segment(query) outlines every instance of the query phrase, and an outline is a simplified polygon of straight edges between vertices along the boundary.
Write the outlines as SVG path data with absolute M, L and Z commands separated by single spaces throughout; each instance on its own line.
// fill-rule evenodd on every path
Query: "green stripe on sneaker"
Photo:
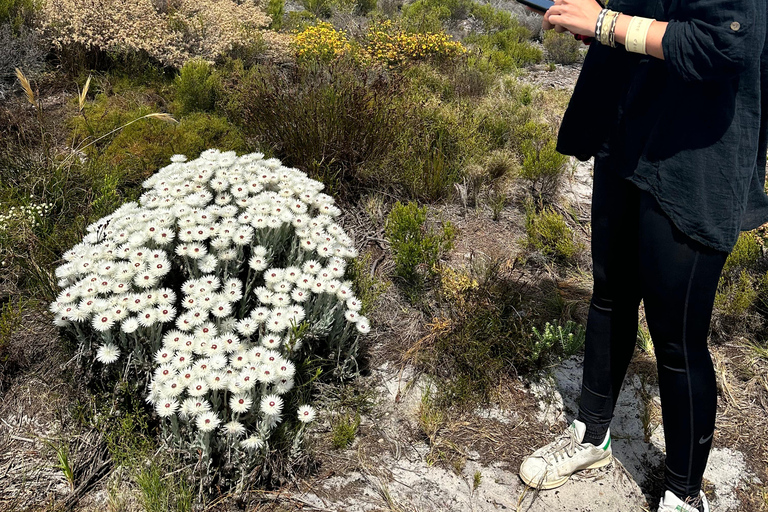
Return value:
M 603 450 L 606 451 L 610 445 L 611 443 L 611 438 L 609 437 L 607 442 L 602 447 Z

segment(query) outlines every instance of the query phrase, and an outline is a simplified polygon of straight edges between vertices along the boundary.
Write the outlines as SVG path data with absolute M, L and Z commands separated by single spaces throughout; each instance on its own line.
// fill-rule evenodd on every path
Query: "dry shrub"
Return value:
M 225 88 L 231 90 L 224 107 L 231 119 L 239 119 L 247 133 L 273 149 L 286 164 L 306 171 L 314 177 L 319 177 L 332 188 L 343 185 L 360 185 L 360 169 L 366 164 L 380 162 L 396 142 L 403 130 L 403 114 L 399 109 L 404 90 L 403 80 L 377 70 L 362 68 L 348 59 L 339 59 L 328 65 L 318 65 L 310 62 L 284 71 L 272 65 L 258 66 L 249 71 L 241 70 L 233 74 Z
M 167 12 L 159 11 L 151 0 L 47 0 L 41 11 L 41 29 L 58 51 L 66 55 L 114 54 L 118 55 L 145 54 L 165 65 L 178 67 L 194 56 L 211 62 L 221 57 L 237 45 L 252 45 L 260 40 L 260 30 L 269 24 L 270 20 L 254 3 L 240 3 L 230 0 L 175 0 L 167 5 Z

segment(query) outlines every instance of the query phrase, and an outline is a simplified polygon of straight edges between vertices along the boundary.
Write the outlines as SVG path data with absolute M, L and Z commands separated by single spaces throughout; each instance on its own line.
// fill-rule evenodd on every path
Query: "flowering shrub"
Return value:
M 314 26 L 310 26 L 295 35 L 294 42 L 294 46 L 296 53 L 298 59 L 317 60 L 328 62 L 336 58 L 347 54 L 351 51 L 352 47 L 344 32 L 335 30 L 331 24 L 326 22 L 321 22 Z
M 366 49 L 373 59 L 386 64 L 397 65 L 409 61 L 428 59 L 452 59 L 463 54 L 467 51 L 460 42 L 450 40 L 449 36 L 444 32 L 408 33 L 399 28 L 395 28 L 390 20 L 371 24 L 368 31 Z
M 251 44 L 259 35 L 259 30 L 267 26 L 271 20 L 252 2 L 239 3 L 232 0 L 178 0 L 173 3 L 173 9 L 167 13 L 158 11 L 151 0 L 96 0 L 85 2 L 78 0 L 45 0 L 41 13 L 41 29 L 58 50 L 82 49 L 88 52 L 113 52 L 119 54 L 144 52 L 165 65 L 180 66 L 192 57 L 213 61 L 237 45 Z
M 285 418 L 301 425 L 314 419 L 315 411 L 306 403 L 295 410 L 297 367 L 310 353 L 314 356 L 330 353 L 342 372 L 354 357 L 358 335 L 370 331 L 368 320 L 359 314 L 361 305 L 344 278 L 347 258 L 357 256 L 351 239 L 333 219 L 341 214 L 330 196 L 320 192 L 324 185 L 257 153 L 238 157 L 232 152 L 206 151 L 190 163 L 180 154 L 143 184 L 147 190 L 137 203 L 128 203 L 90 226 L 84 241 L 67 252 L 56 275 L 63 290 L 51 307 L 57 325 L 74 331 L 84 352 L 97 344 L 96 361 L 107 366 L 120 361 L 150 376 L 147 400 L 166 423 L 168 441 L 175 447 L 200 450 L 208 464 L 224 462 L 244 476 L 268 453 L 270 435 Z
M 450 40 L 448 35 L 443 32 L 435 33 L 407 33 L 401 29 L 394 27 L 390 20 L 372 23 L 365 38 L 365 45 L 357 56 L 364 62 L 376 61 L 383 64 L 398 65 L 410 61 L 429 59 L 451 59 L 464 54 L 466 50 L 460 42 Z M 355 47 L 342 31 L 335 30 L 331 24 L 324 22 L 309 27 L 295 35 L 294 44 L 297 57 L 327 61 L 353 53 Z

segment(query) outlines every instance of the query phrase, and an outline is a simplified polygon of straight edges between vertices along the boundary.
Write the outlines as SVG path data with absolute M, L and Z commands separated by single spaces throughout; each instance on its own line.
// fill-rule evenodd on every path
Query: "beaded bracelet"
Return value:
M 602 27 L 603 22 L 608 10 L 607 8 L 603 8 L 599 14 L 596 22 L 595 31 L 595 38 L 599 41 L 601 41 L 601 37 Z
M 612 48 L 616 48 L 615 37 L 615 32 L 618 18 L 620 13 L 616 12 L 614 16 L 611 25 L 609 35 L 609 44 Z
M 602 44 L 608 46 L 615 47 L 615 30 L 616 24 L 619 14 L 618 12 L 606 9 L 603 9 L 600 15 L 599 15 L 595 30 L 596 34 L 595 38 Z

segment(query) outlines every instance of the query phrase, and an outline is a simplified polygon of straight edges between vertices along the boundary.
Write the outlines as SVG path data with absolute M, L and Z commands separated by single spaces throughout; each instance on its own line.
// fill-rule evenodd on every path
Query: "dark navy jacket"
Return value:
M 768 60 L 766 0 L 659 0 L 655 2 L 632 0 L 610 0 L 609 8 L 631 15 L 639 15 L 669 22 L 662 44 L 665 60 L 627 52 L 620 44 L 614 49 L 595 43 L 591 46 L 561 126 L 558 138 L 558 151 L 583 160 L 598 154 L 613 161 L 615 169 L 640 187 L 652 193 L 679 229 L 692 238 L 718 250 L 730 252 L 742 230 L 753 229 L 768 221 L 768 198 L 764 190 L 768 127 Z

